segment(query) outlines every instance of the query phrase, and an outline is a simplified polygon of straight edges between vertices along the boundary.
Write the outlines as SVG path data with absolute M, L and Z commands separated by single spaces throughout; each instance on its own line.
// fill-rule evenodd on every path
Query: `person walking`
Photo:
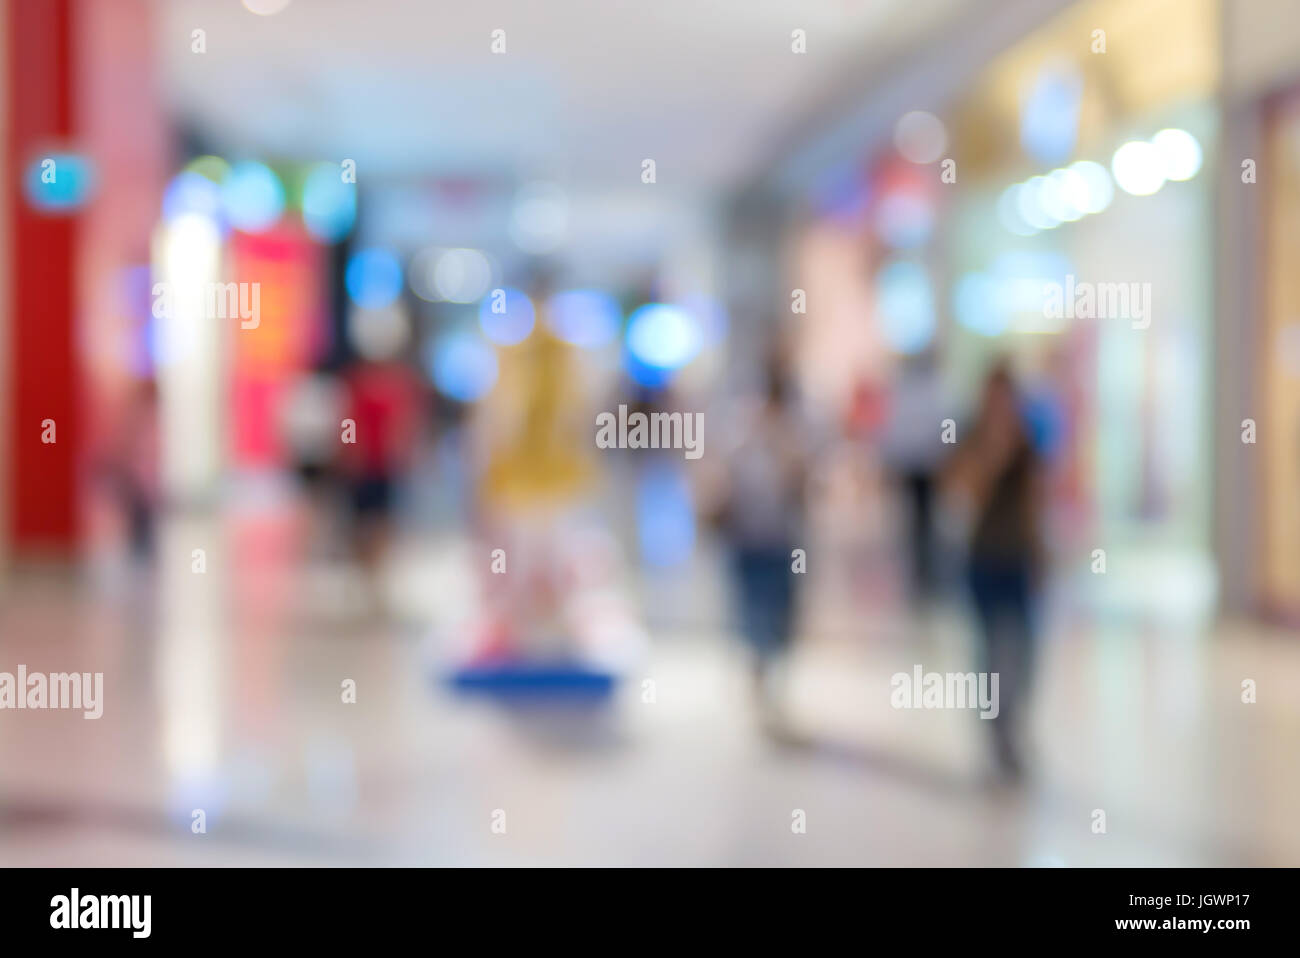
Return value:
M 972 521 L 967 554 L 967 574 L 977 620 L 984 669 L 999 676 L 999 716 L 990 722 L 998 766 L 1005 777 L 1015 781 L 1024 774 L 1023 745 L 1026 703 L 1030 693 L 1037 640 L 1035 610 L 1043 576 L 1043 547 L 1041 536 L 1043 505 L 1041 466 L 1027 427 L 1016 383 L 1008 366 L 999 364 L 986 378 L 972 434 L 959 445 L 948 477 L 968 506 Z

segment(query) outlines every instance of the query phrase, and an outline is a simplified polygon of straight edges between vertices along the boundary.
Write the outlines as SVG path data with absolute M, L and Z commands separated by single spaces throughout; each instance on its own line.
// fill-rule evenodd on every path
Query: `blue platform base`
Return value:
M 551 699 L 578 698 L 589 700 L 607 697 L 613 692 L 616 682 L 615 675 L 574 665 L 555 664 L 513 663 L 468 667 L 453 672 L 449 678 L 449 685 L 458 692 L 514 698 L 540 698 Z

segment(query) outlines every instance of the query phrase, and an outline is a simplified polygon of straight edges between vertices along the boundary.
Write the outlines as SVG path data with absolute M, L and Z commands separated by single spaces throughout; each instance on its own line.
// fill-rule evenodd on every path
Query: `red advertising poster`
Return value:
M 232 318 L 230 441 L 232 461 L 239 466 L 273 465 L 283 461 L 279 428 L 279 404 L 284 390 L 298 372 L 311 364 L 327 346 L 328 326 L 324 312 L 322 250 L 302 233 L 283 229 L 256 236 L 235 231 L 231 240 L 232 280 L 239 284 L 239 315 Z

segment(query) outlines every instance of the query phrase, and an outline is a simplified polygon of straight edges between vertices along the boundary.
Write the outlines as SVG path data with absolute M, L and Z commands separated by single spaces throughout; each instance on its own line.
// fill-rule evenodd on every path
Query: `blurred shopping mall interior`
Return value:
M 1300 240 L 1300 5 L 1293 0 L 483 0 L 0 0 L 0 831 L 0 865 L 1194 866 L 1300 864 Z M 978 597 L 1009 594 L 977 546 L 1011 540 L 1026 570 L 1025 650 L 1003 674 L 1000 720 L 960 706 L 899 707 L 897 677 L 975 672 L 995 646 Z M 991 369 L 1010 370 L 1012 434 L 1031 478 L 981 539 L 978 471 L 998 456 Z M 50 693 L 35 700 L 21 675 L 102 674 L 97 718 Z

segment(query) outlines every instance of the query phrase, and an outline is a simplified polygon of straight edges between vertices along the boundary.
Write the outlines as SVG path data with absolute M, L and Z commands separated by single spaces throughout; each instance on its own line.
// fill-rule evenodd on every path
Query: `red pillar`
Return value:
M 53 216 L 30 208 L 22 186 L 28 165 L 46 149 L 70 143 L 74 134 L 75 100 L 74 21 L 75 0 L 9 0 L 4 5 L 7 21 L 7 114 L 8 224 L 11 288 L 0 293 L 10 298 L 7 337 L 0 354 L 9 364 L 7 383 L 10 394 L 7 461 L 10 472 L 5 517 L 13 555 L 40 553 L 70 556 L 76 551 L 80 526 L 77 458 L 81 446 L 76 327 L 76 216 Z M 56 442 L 42 443 L 42 421 L 54 419 Z

